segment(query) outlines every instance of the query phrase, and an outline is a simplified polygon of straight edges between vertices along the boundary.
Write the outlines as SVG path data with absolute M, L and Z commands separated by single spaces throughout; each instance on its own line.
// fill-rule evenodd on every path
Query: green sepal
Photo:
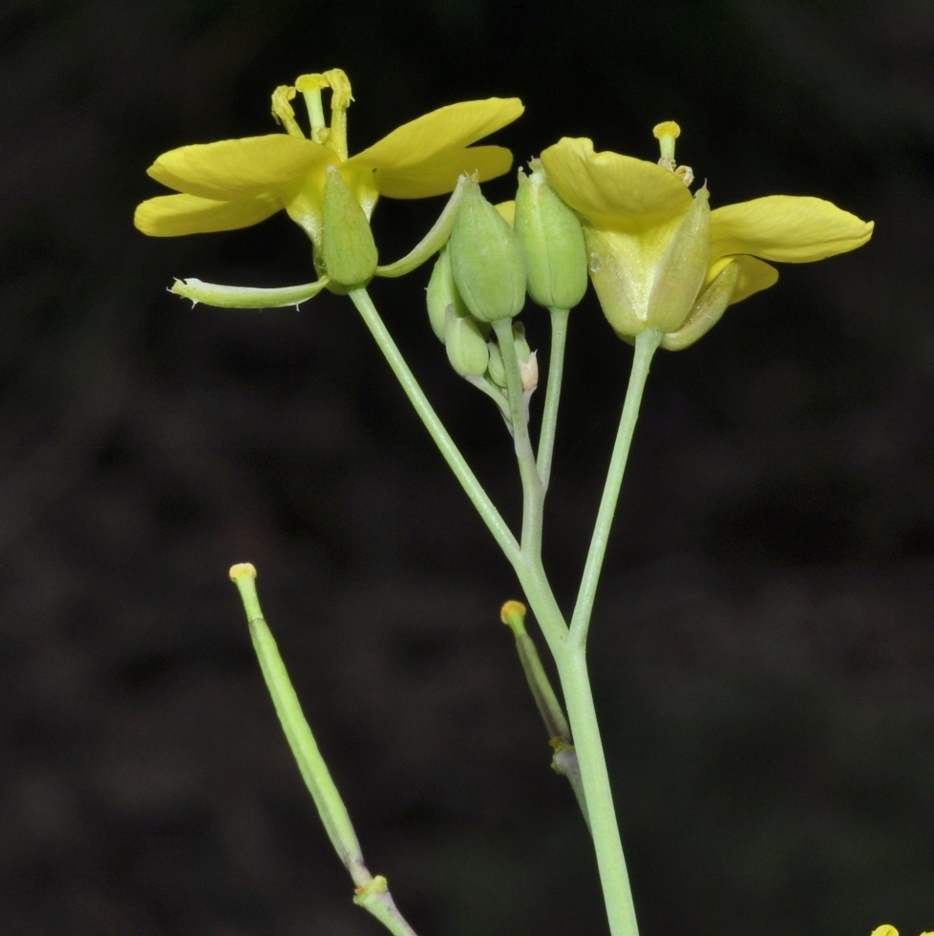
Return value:
M 692 205 L 677 227 L 659 264 L 648 302 L 646 327 L 666 333 L 680 329 L 688 318 L 703 283 L 709 261 L 710 245 L 710 212 L 708 191 L 704 186 L 695 193 Z
M 434 254 L 439 252 L 449 240 L 458 209 L 466 188 L 472 181 L 469 176 L 462 175 L 437 221 L 425 236 L 406 256 L 390 264 L 377 266 L 376 276 L 390 278 L 399 277 L 417 268 L 429 260 Z
M 377 265 L 378 255 L 370 224 L 361 206 L 341 176 L 338 168 L 330 165 L 327 169 L 322 212 L 322 245 L 320 259 L 323 263 L 324 271 L 335 285 L 349 289 L 366 285 L 374 275 Z
M 668 350 L 681 350 L 691 345 L 704 335 L 719 321 L 729 304 L 738 280 L 740 269 L 739 264 L 734 261 L 726 266 L 696 301 L 685 323 L 676 331 L 663 336 L 660 346 Z
M 295 306 L 312 298 L 331 283 L 329 278 L 325 276 L 315 282 L 292 287 L 272 288 L 241 287 L 207 283 L 195 278 L 185 280 L 177 279 L 169 291 L 182 297 L 190 299 L 195 304 L 201 303 L 212 307 L 253 309 L 276 308 Z

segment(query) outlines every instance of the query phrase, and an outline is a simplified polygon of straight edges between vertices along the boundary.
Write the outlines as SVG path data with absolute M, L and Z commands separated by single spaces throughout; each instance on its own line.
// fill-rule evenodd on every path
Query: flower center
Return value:
M 306 138 L 296 119 L 291 103 L 298 91 L 302 93 L 309 116 L 310 136 L 313 141 L 329 148 L 335 153 L 340 161 L 345 161 L 348 157 L 346 112 L 353 99 L 351 85 L 345 73 L 339 69 L 333 69 L 320 74 L 309 74 L 300 76 L 296 79 L 295 86 L 278 86 L 272 96 L 272 114 L 291 136 Z M 321 93 L 326 88 L 331 88 L 331 123 L 329 128 L 325 121 Z
M 693 183 L 694 175 L 692 169 L 688 166 L 678 166 L 675 160 L 675 141 L 680 134 L 680 126 L 674 121 L 665 121 L 653 127 L 653 134 L 659 141 L 661 157 L 658 161 L 659 165 L 673 173 L 688 187 Z

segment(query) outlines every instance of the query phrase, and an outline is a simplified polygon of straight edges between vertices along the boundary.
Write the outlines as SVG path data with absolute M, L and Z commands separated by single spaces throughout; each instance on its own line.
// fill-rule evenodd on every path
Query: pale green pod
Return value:
M 681 350 L 691 345 L 704 335 L 719 321 L 729 304 L 739 278 L 740 266 L 735 260 L 726 266 L 696 301 L 685 323 L 676 331 L 664 334 L 660 346 L 668 350 Z
M 369 222 L 361 206 L 335 167 L 328 166 L 325 186 L 322 213 L 322 241 L 321 256 L 325 271 L 332 283 L 351 289 L 366 285 L 373 276 L 377 265 L 378 255 Z
M 483 195 L 478 186 L 473 185 L 465 193 L 455 221 L 449 245 L 453 275 L 458 290 L 471 314 L 481 322 L 493 322 L 514 317 L 521 311 L 525 301 L 526 283 L 525 263 L 521 245 L 515 232 Z
M 451 264 L 449 250 L 445 247 L 439 254 L 430 278 L 426 297 L 429 319 L 433 331 L 440 341 L 444 342 L 448 306 L 453 305 L 455 313 L 461 317 L 468 316 L 469 312 L 455 285 Z
M 666 333 L 679 329 L 686 321 L 701 289 L 709 262 L 710 242 L 710 219 L 709 194 L 705 187 L 696 192 L 690 209 L 678 225 L 658 266 L 648 301 L 646 327 Z
M 587 254 L 582 227 L 578 218 L 550 186 L 538 160 L 529 163 L 533 171 L 528 177 L 520 170 L 515 205 L 515 229 L 522 245 L 526 262 L 528 292 L 534 302 L 547 308 L 571 309 L 580 302 L 588 286 Z
M 476 321 L 469 317 L 463 317 L 456 314 L 452 305 L 448 305 L 444 341 L 449 361 L 456 372 L 461 376 L 481 377 L 486 373 L 489 361 L 489 347 Z

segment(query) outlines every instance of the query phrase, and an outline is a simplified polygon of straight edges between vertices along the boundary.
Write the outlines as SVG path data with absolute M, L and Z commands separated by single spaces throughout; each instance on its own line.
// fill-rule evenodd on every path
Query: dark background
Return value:
M 181 144 L 270 132 L 269 93 L 304 72 L 342 66 L 352 78 L 351 150 L 444 103 L 493 95 L 521 95 L 528 113 L 495 138 L 525 160 L 564 134 L 592 136 L 597 147 L 655 159 L 654 123 L 675 117 L 684 129 L 677 152 L 722 204 L 772 193 L 821 195 L 878 224 L 872 243 L 856 253 L 811 266 L 783 266 L 779 286 L 732 309 L 710 336 L 681 354 L 660 353 L 653 371 L 592 627 L 593 675 L 642 930 L 648 936 L 727 934 L 861 936 L 887 921 L 909 936 L 934 927 L 934 280 L 934 6 L 927 0 L 704 0 L 666 3 L 448 0 L 31 2 L 6 0 L 0 25 L 0 142 L 2 651 L 0 661 L 0 931 L 11 936 L 294 936 L 382 932 L 351 900 L 350 883 L 323 834 L 266 699 L 228 567 L 237 560 L 256 563 L 264 607 L 374 870 L 383 873 L 419 934 L 603 934 L 605 925 L 589 843 L 567 788 L 548 768 L 549 749 L 496 609 L 518 592 L 509 568 L 426 437 L 349 302 L 326 293 L 296 311 L 237 312 L 190 306 L 165 293 L 174 275 L 253 285 L 287 285 L 312 278 L 308 242 L 283 214 L 245 232 L 149 241 L 130 226 L 134 204 L 161 191 L 143 172 L 157 154 Z M 567 380 L 547 522 L 547 559 L 564 608 L 573 600 L 632 353 L 611 334 L 591 294 L 572 318 Z M 426 323 L 423 269 L 401 282 L 376 281 L 371 292 L 440 413 L 509 519 L 518 517 L 518 486 L 507 434 L 490 403 L 454 376 Z M 432 223 L 443 202 L 381 202 L 373 221 L 384 259 L 398 258 Z M 524 315 L 533 344 L 548 353 L 544 315 L 531 306 Z M 491 199 L 511 197 L 512 176 L 487 186 Z

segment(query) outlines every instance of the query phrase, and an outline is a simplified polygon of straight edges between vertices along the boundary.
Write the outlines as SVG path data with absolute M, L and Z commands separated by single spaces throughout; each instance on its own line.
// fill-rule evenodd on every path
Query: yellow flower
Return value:
M 364 151 L 348 158 L 345 115 L 352 99 L 350 82 L 339 68 L 320 74 L 300 76 L 294 86 L 280 86 L 273 95 L 273 113 L 286 132 L 181 147 L 161 155 L 147 171 L 150 176 L 180 194 L 151 198 L 138 206 L 133 222 L 143 233 L 154 236 L 171 236 L 237 229 L 253 225 L 283 209 L 306 231 L 318 252 L 322 245 L 322 210 L 329 167 L 335 167 L 369 219 L 379 195 L 402 199 L 422 198 L 452 191 L 462 173 L 477 173 L 480 182 L 506 173 L 512 164 L 512 152 L 500 146 L 470 146 L 519 117 L 524 107 L 517 98 L 470 101 L 443 107 L 403 125 Z M 310 115 L 311 138 L 304 136 L 290 103 L 299 92 L 303 95 Z M 325 126 L 320 91 L 331 88 L 331 126 Z
M 825 200 L 809 197 L 770 196 L 709 210 L 705 186 L 692 197 L 688 187 L 693 177 L 689 168 L 674 163 L 674 141 L 680 130 L 673 121 L 656 126 L 663 157 L 654 163 L 610 152 L 595 152 L 590 138 L 564 138 L 540 154 L 550 184 L 583 221 L 588 249 L 591 277 L 607 318 L 620 336 L 630 340 L 648 327 L 663 331 L 662 346 L 674 350 L 689 346 L 713 326 L 727 307 L 775 284 L 779 273 L 764 260 L 801 263 L 819 260 L 860 247 L 870 239 L 874 223 L 865 222 Z
M 898 930 L 890 924 L 885 924 L 873 930 L 871 936 L 899 936 Z M 925 932 L 920 934 L 920 936 L 934 936 L 934 933 L 930 932 Z

